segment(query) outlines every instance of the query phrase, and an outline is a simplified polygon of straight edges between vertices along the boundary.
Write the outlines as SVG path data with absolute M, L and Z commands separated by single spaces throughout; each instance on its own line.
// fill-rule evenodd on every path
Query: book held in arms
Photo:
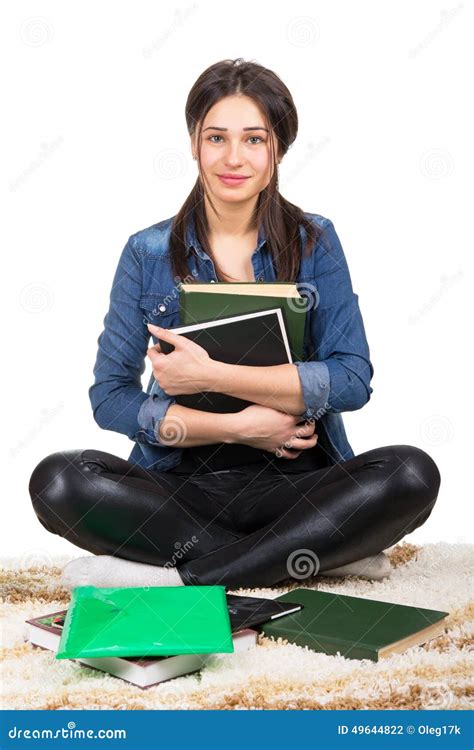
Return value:
M 166 656 L 130 657 L 78 658 L 73 660 L 97 670 L 103 671 L 143 688 L 180 676 L 194 672 L 204 667 L 212 654 L 180 654 Z M 258 634 L 256 629 L 250 629 L 259 623 L 277 618 L 302 608 L 302 604 L 289 602 L 276 602 L 275 600 L 226 594 L 227 604 L 231 625 L 234 652 L 241 652 L 256 646 Z M 67 611 L 65 609 L 26 620 L 28 627 L 27 639 L 34 645 L 57 653 Z
M 299 294 L 296 284 L 286 283 L 268 283 L 221 282 L 211 283 L 183 284 L 180 291 L 180 311 L 181 321 L 189 321 L 187 325 L 181 325 L 170 330 L 191 340 L 203 347 L 212 359 L 229 364 L 252 366 L 270 366 L 292 363 L 296 359 L 302 359 L 306 319 L 306 298 Z M 256 462 L 262 460 L 262 452 L 249 445 L 220 443 L 193 447 L 193 456 L 198 463 L 212 465 L 213 470 L 226 469 L 232 466 Z M 252 402 L 222 393 L 205 391 L 194 394 L 179 394 L 175 396 L 176 403 L 189 408 L 216 413 L 235 413 L 249 406 Z M 174 350 L 174 346 L 158 337 L 161 351 L 167 355 Z
M 303 360 L 306 315 L 308 302 L 300 293 L 295 282 L 197 282 L 195 283 L 183 283 L 180 288 L 180 319 L 183 326 L 261 311 L 274 309 L 278 307 L 282 310 L 285 329 L 287 333 L 291 355 L 290 361 Z
M 447 612 L 346 595 L 301 588 L 292 590 L 275 599 L 281 602 L 289 600 L 302 603 L 303 609 L 281 620 L 262 624 L 258 629 L 267 636 L 280 637 L 301 646 L 306 646 L 315 651 L 333 655 L 339 653 L 343 656 L 354 659 L 369 659 L 376 662 L 395 653 L 402 653 L 411 647 L 421 645 L 444 633 Z

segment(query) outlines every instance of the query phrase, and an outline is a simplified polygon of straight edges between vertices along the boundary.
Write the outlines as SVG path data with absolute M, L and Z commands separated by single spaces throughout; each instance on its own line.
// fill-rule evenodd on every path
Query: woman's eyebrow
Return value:
M 266 132 L 269 132 L 267 128 L 259 126 L 253 126 L 251 127 L 246 127 L 242 129 L 243 131 L 262 130 Z M 227 128 L 220 127 L 214 126 L 208 126 L 201 132 L 204 132 L 210 129 L 213 129 L 221 131 L 226 131 L 229 129 Z

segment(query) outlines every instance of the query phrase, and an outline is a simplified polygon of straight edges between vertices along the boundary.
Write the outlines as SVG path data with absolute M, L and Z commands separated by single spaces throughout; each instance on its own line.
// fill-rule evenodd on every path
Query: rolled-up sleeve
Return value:
M 153 378 L 150 382 L 150 394 L 143 391 L 141 377 L 145 370 L 145 358 L 151 337 L 139 305 L 142 286 L 142 273 L 139 253 L 131 236 L 122 251 L 112 285 L 109 308 L 104 320 L 104 328 L 98 339 L 98 352 L 93 372 L 95 381 L 89 389 L 89 396 L 95 421 L 102 428 L 124 434 L 136 442 L 164 445 L 159 439 L 159 427 L 169 407 L 177 399 L 166 395 Z
M 373 389 L 370 384 L 374 372 L 357 294 L 353 290 L 349 270 L 341 244 L 332 222 L 325 218 L 323 226 L 323 233 L 315 249 L 313 284 L 304 283 L 305 288 L 311 287 L 309 308 L 307 313 L 309 317 L 310 355 L 308 360 L 294 362 L 299 374 L 305 407 L 303 418 L 319 417 L 326 411 L 340 412 L 358 410 L 369 400 Z
M 167 444 L 162 442 L 159 438 L 161 423 L 166 416 L 169 406 L 177 402 L 174 397 L 167 396 L 161 387 L 154 381 L 149 397 L 143 401 L 140 407 L 137 418 L 144 437 L 146 438 L 146 442 L 156 445 L 164 446 Z

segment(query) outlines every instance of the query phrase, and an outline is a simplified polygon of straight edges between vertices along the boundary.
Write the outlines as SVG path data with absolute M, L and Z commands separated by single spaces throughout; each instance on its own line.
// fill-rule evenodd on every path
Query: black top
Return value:
M 257 472 L 259 468 L 266 468 L 270 470 L 286 473 L 317 470 L 331 465 L 326 454 L 318 443 L 314 447 L 302 451 L 297 459 L 287 459 L 283 457 L 278 458 L 275 454 L 268 451 L 255 451 L 256 461 L 243 463 L 228 461 L 224 466 L 222 460 L 218 460 L 220 451 L 217 450 L 217 445 L 213 446 L 216 450 L 215 458 L 206 459 L 205 463 L 197 457 L 193 447 L 183 448 L 182 459 L 178 465 L 169 470 L 169 472 L 183 474 L 202 474 L 234 468 L 244 468 L 253 467 Z

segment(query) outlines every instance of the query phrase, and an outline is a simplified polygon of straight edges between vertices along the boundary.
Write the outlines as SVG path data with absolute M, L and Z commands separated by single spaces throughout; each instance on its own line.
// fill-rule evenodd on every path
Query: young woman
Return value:
M 341 244 L 330 219 L 304 212 L 284 198 L 278 190 L 278 166 L 297 136 L 297 114 L 290 92 L 276 74 L 260 65 L 240 59 L 220 61 L 203 72 L 191 89 L 185 108 L 192 154 L 198 165 L 198 179 L 178 214 L 129 236 L 114 277 L 90 391 L 94 417 L 100 427 L 126 434 L 135 444 L 128 461 L 96 449 L 58 451 L 44 458 L 32 472 L 29 488 L 34 509 L 43 526 L 93 554 L 70 561 L 63 571 L 64 586 L 89 585 L 105 586 L 220 584 L 235 588 L 273 585 L 293 577 L 356 574 L 375 579 L 390 574 L 390 564 L 383 552 L 426 521 L 437 499 L 441 478 L 434 460 L 420 448 L 408 445 L 377 447 L 355 457 L 346 437 L 341 412 L 359 409 L 370 399 L 373 370 L 362 319 Z M 182 281 L 296 282 L 308 300 L 304 361 L 269 367 L 229 365 L 210 358 L 201 346 L 168 330 L 179 326 L 179 287 Z M 175 396 L 205 391 L 227 393 L 252 403 L 240 412 L 218 415 L 177 405 Z M 147 355 L 154 369 L 146 393 L 140 383 Z M 242 466 L 235 458 L 235 444 L 248 445 L 250 459 Z M 175 345 L 170 355 L 160 351 L 159 339 Z

